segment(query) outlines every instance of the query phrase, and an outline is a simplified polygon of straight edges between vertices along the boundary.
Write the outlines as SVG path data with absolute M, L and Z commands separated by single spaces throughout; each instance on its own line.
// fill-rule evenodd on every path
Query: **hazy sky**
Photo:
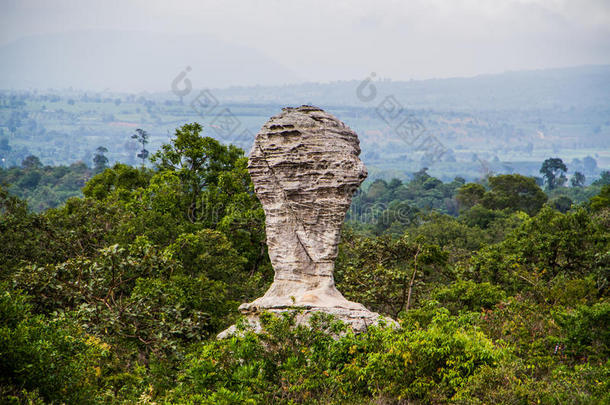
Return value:
M 212 1 L 200 0 L 170 1 L 148 0 L 0 0 L 0 46 L 26 35 L 85 29 L 137 30 L 185 34 L 196 33 L 210 34 L 225 40 L 257 49 L 289 68 L 305 81 L 320 81 L 358 79 L 373 71 L 382 76 L 398 80 L 472 75 L 513 70 L 610 63 L 610 0 L 433 0 L 429 1 L 357 0 L 264 0 L 252 1 L 220 0 Z

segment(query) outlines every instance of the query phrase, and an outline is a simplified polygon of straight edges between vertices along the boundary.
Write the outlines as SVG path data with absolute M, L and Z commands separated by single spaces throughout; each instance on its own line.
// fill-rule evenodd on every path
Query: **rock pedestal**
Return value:
M 258 315 L 265 311 L 274 313 L 301 309 L 296 322 L 305 322 L 312 313 L 319 311 L 331 314 L 350 325 L 355 331 L 365 330 L 368 325 L 378 322 L 379 315 L 368 310 L 361 304 L 349 301 L 336 289 L 333 276 L 334 264 L 337 254 L 341 228 L 353 194 L 367 175 L 366 167 L 358 157 L 360 150 L 357 134 L 335 117 L 316 107 L 303 106 L 296 108 L 284 108 L 281 114 L 273 117 L 265 124 L 257 135 L 249 157 L 248 167 L 255 190 L 266 214 L 266 231 L 269 256 L 275 272 L 274 281 L 264 296 L 238 307 L 255 328 L 259 327 Z M 222 338 L 234 332 L 233 327 L 218 335 Z

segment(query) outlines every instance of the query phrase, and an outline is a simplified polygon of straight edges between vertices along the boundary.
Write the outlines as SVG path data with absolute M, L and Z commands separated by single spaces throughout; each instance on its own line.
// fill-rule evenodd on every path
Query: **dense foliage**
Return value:
M 242 150 L 201 135 L 201 125 L 191 123 L 178 129 L 171 141 L 151 156 L 151 168 L 117 164 L 107 168 L 100 157 L 89 181 L 81 183 L 83 196 L 42 211 L 27 206 L 28 195 L 15 196 L 6 187 L 0 187 L 0 403 L 177 403 L 192 404 L 241 403 L 602 404 L 610 402 L 610 187 L 607 174 L 588 187 L 576 181 L 569 188 L 556 178 L 546 194 L 534 179 L 518 175 L 491 176 L 471 184 L 458 177 L 447 184 L 419 170 L 410 182 L 378 180 L 360 190 L 355 198 L 343 235 L 335 272 L 338 288 L 349 298 L 400 322 L 397 328 L 381 324 L 357 336 L 340 323 L 321 313 L 307 326 L 295 326 L 295 313 L 263 317 L 263 331 L 257 335 L 240 323 L 241 333 L 227 340 L 215 340 L 216 334 L 239 320 L 236 306 L 261 294 L 274 277 L 266 251 L 263 210 L 253 192 Z M 1 172 L 22 179 L 30 173 L 61 173 L 62 168 L 44 167 L 32 157 L 21 167 Z M 559 197 L 569 198 L 569 203 L 557 204 Z
M 26 201 L 30 209 L 40 212 L 50 208 L 56 208 L 69 198 L 82 195 L 80 190 L 93 175 L 93 171 L 85 164 L 81 162 L 75 163 L 69 166 L 44 166 L 36 156 L 30 156 L 23 161 L 21 166 L 8 169 L 0 169 L 0 185 L 7 187 L 13 194 Z

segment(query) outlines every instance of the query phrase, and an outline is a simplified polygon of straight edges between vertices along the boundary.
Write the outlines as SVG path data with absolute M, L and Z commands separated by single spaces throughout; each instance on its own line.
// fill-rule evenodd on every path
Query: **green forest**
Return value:
M 355 195 L 344 226 L 335 271 L 336 286 L 346 297 L 399 322 L 399 327 L 382 323 L 356 335 L 340 322 L 322 313 L 306 325 L 295 326 L 298 308 L 281 316 L 263 315 L 263 332 L 256 334 L 242 323 L 236 307 L 262 295 L 274 278 L 265 243 L 265 216 L 250 179 L 244 150 L 207 137 L 201 125 L 193 123 L 178 128 L 168 142 L 149 155 L 144 130 L 131 137 L 142 148 L 132 165 L 117 163 L 109 167 L 106 148 L 97 148 L 90 167 L 81 162 L 66 166 L 44 166 L 36 156 L 26 156 L 21 165 L 0 170 L 0 402 L 10 404 L 311 404 L 609 404 L 610 396 L 610 171 L 589 183 L 581 172 L 566 179 L 567 166 L 557 157 L 543 161 L 538 179 L 517 174 L 488 175 L 474 183 L 458 177 L 446 183 L 420 169 L 407 181 L 397 179 L 368 181 Z M 236 322 L 241 332 L 224 340 L 215 339 L 217 334 Z

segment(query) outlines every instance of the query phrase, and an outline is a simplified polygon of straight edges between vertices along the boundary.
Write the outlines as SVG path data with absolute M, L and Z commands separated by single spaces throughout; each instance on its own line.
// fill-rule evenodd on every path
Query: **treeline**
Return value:
M 21 162 L 21 166 L 15 166 L 8 169 L 0 169 L 0 183 L 12 194 L 25 201 L 29 208 L 37 212 L 41 212 L 50 208 L 55 208 L 62 204 L 72 197 L 82 197 L 81 189 L 92 176 L 105 170 L 108 166 L 108 159 L 104 154 L 109 151 L 104 147 L 98 147 L 94 156 L 92 168 L 80 161 L 67 166 L 44 166 L 39 158 L 33 155 L 29 155 Z
M 265 330 L 258 334 L 249 332 L 218 342 L 215 334 L 239 320 L 237 306 L 262 294 L 274 277 L 265 246 L 264 213 L 253 192 L 243 151 L 202 136 L 198 123 L 177 128 L 174 138 L 151 157 L 151 168 L 117 164 L 93 176 L 82 188 L 83 195 L 55 208 L 36 213 L 4 188 L 0 188 L 0 398 L 6 403 L 431 403 L 435 404 L 552 403 L 606 403 L 610 396 L 610 307 L 608 285 L 610 273 L 610 187 L 605 176 L 594 187 L 557 187 L 545 193 L 533 179 L 515 175 L 495 176 L 478 183 L 443 183 L 421 170 L 409 183 L 376 181 L 355 197 L 348 224 L 344 230 L 335 272 L 338 288 L 345 296 L 400 322 L 400 328 L 374 327 L 357 336 L 332 319 L 321 315 L 308 327 L 294 327 L 294 315 L 264 317 Z M 556 188 L 563 188 L 571 202 L 567 209 L 554 203 Z M 370 218 L 353 213 L 367 203 L 377 207 Z
M 380 234 L 389 231 L 398 235 L 404 230 L 404 226 L 414 220 L 418 213 L 432 210 L 455 216 L 459 216 L 460 206 L 456 197 L 458 189 L 465 184 L 465 178 L 457 177 L 451 182 L 445 183 L 427 173 L 428 168 L 412 174 L 412 178 L 407 184 L 396 178 L 390 181 L 376 180 L 356 193 L 346 219 L 355 223 L 369 224 L 368 230 Z M 71 197 L 82 196 L 81 190 L 90 178 L 108 168 L 107 148 L 101 146 L 96 149 L 89 166 L 81 161 L 68 166 L 43 166 L 39 158 L 32 155 L 25 158 L 20 165 L 6 169 L 0 168 L 0 183 L 14 195 L 26 201 L 30 209 L 38 212 L 57 207 Z M 601 186 L 610 183 L 610 171 L 602 171 L 600 177 L 585 187 L 585 176 L 577 170 L 567 182 L 567 167 L 559 158 L 546 159 L 541 169 L 544 178 L 528 178 L 517 175 L 490 175 L 479 181 L 477 190 L 492 189 L 484 201 L 487 208 L 498 208 L 500 203 L 530 213 L 536 207 L 514 206 L 509 200 L 519 193 L 536 194 L 540 200 L 542 186 L 548 197 L 548 201 L 564 213 L 572 204 L 584 202 L 600 192 Z M 134 149 L 134 156 L 141 160 L 144 166 L 149 155 L 147 148 L 150 134 L 138 128 L 131 137 L 139 146 Z M 507 202 L 491 201 L 495 198 L 505 198 Z M 492 199 L 491 194 L 500 196 Z
M 68 166 L 43 166 L 37 157 L 31 155 L 22 161 L 21 167 L 14 167 L 6 170 L 0 169 L 0 185 L 4 185 L 12 194 L 26 201 L 30 209 L 39 212 L 59 206 L 71 197 L 82 196 L 81 190 L 87 180 L 93 176 L 93 172 L 84 162 L 78 162 Z
M 604 171 L 590 186 L 585 186 L 585 179 L 581 172 L 575 172 L 568 187 L 566 174 L 567 168 L 560 158 L 549 158 L 542 165 L 540 171 L 544 177 L 538 178 L 527 177 L 517 174 L 487 176 L 476 183 L 467 183 L 463 177 L 456 177 L 452 182 L 446 183 L 428 174 L 427 167 L 415 173 L 407 184 L 396 178 L 388 182 L 380 179 L 359 190 L 354 198 L 346 219 L 352 226 L 375 235 L 387 233 L 401 235 L 409 225 L 416 223 L 421 216 L 431 212 L 435 212 L 455 216 L 474 216 L 468 212 L 473 206 L 479 221 L 484 220 L 486 211 L 502 211 L 511 212 L 522 211 L 533 216 L 547 203 L 565 214 L 572 207 L 583 203 L 600 193 L 602 186 L 610 184 L 610 171 Z

